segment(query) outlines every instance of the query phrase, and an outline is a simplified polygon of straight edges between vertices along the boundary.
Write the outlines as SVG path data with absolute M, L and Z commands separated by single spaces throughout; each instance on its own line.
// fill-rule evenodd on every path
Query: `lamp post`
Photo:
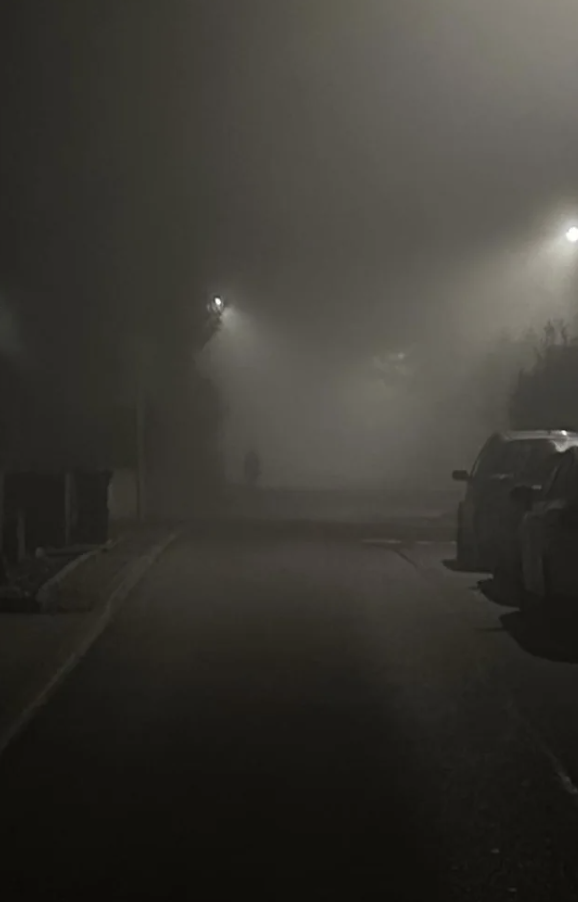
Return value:
M 224 316 L 227 306 L 226 300 L 219 296 L 215 296 L 206 302 L 206 306 L 209 316 L 206 323 L 204 338 L 200 346 L 204 346 L 220 326 Z
M 214 316 L 220 319 L 224 313 L 226 305 L 224 300 L 219 296 L 214 296 L 208 303 L 208 308 L 210 313 Z

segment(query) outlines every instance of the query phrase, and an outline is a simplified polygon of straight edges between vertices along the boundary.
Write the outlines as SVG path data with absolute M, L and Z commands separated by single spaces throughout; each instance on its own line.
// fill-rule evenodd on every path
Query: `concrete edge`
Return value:
M 127 575 L 109 596 L 100 608 L 86 614 L 92 618 L 87 630 L 71 654 L 56 669 L 53 675 L 15 718 L 9 726 L 0 733 L 0 757 L 19 735 L 41 707 L 45 704 L 58 687 L 84 657 L 94 643 L 104 631 L 122 603 L 141 580 L 152 566 L 178 537 L 180 532 L 174 531 L 145 554 L 136 560 L 134 566 L 130 567 Z M 84 558 L 90 557 L 103 549 L 87 552 Z M 78 559 L 72 562 L 77 565 Z
M 83 563 L 116 546 L 121 540 L 120 538 L 113 541 L 110 541 L 78 556 L 67 564 L 44 583 L 36 593 L 36 599 L 42 610 L 44 610 L 49 606 L 53 599 L 53 595 L 58 589 L 63 581 Z

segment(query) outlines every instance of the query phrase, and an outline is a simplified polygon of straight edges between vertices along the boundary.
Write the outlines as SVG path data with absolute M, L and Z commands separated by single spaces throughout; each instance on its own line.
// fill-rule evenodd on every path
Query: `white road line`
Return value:
M 367 545 L 387 545 L 399 545 L 403 544 L 402 539 L 394 539 L 372 538 L 362 540 L 362 544 Z
M 557 756 L 540 736 L 526 722 L 526 726 L 531 732 L 535 741 L 541 750 L 548 759 L 557 778 L 563 790 L 578 804 L 578 788 L 568 773 L 563 764 Z
M 438 540 L 434 539 L 428 540 L 415 540 L 396 538 L 367 538 L 361 540 L 362 544 L 373 545 L 403 545 L 411 547 L 412 546 L 448 546 L 454 544 L 449 540 Z
M 519 722 L 528 734 L 531 739 L 548 760 L 556 777 L 559 784 L 565 793 L 571 797 L 576 805 L 578 802 L 578 788 L 570 776 L 562 762 L 527 718 L 523 715 L 514 702 L 510 699 L 509 707 L 512 714 Z
M 546 750 L 553 766 L 556 774 L 564 790 L 575 799 L 578 799 L 578 789 L 568 774 L 559 760 L 550 750 Z
M 520 711 L 511 698 L 508 706 L 513 716 L 517 720 L 536 746 L 548 760 L 556 778 L 563 791 L 572 798 L 573 802 L 578 805 L 578 787 L 574 782 L 562 762 L 545 741 L 537 730 Z M 412 542 L 404 542 L 398 539 L 383 539 L 378 538 L 364 540 L 362 544 L 373 545 L 398 546 L 397 553 L 417 570 L 423 576 L 427 576 L 420 564 L 411 558 L 408 552 L 401 550 L 400 546 L 441 544 L 435 541 L 423 540 Z M 438 588 L 443 589 L 443 586 L 438 584 Z

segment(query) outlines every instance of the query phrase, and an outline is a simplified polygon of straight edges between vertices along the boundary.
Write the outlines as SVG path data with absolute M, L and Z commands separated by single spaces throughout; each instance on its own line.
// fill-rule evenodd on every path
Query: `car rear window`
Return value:
M 575 501 L 578 496 L 578 464 L 576 458 L 573 454 L 559 455 L 559 462 L 547 481 L 544 487 L 543 497 L 549 501 L 558 500 Z
M 498 462 L 498 471 L 525 477 L 535 476 L 544 471 L 547 461 L 555 455 L 555 449 L 551 442 L 540 440 L 521 440 L 508 443 L 504 447 Z

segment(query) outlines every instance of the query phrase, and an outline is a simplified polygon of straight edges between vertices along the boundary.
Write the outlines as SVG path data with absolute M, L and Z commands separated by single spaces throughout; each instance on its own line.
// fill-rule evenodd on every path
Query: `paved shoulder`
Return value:
M 173 540 L 176 533 L 160 527 L 136 530 L 112 545 L 77 560 L 52 581 L 45 597 L 52 602 L 51 613 L 41 614 L 36 613 L 0 615 L 0 755 L 57 686 L 70 672 L 105 628 L 131 590 Z

